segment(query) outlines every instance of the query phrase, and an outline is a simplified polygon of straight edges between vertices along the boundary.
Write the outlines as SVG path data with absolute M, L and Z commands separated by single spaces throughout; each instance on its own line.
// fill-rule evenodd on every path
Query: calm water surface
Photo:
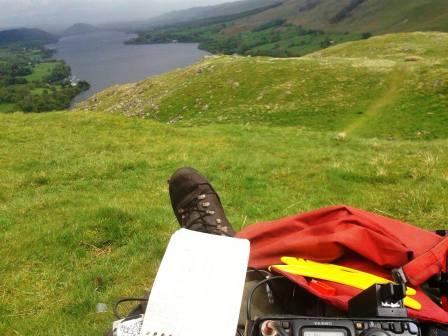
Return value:
M 63 59 L 71 66 L 73 75 L 80 79 L 88 81 L 91 85 L 91 89 L 81 94 L 75 98 L 74 103 L 79 102 L 112 85 L 139 81 L 151 76 L 159 74 L 195 63 L 208 53 L 198 49 L 198 45 L 186 43 L 146 45 L 125 45 L 124 41 L 136 36 L 119 32 L 97 32 L 93 33 L 62 38 L 58 43 L 47 46 L 58 51 L 54 58 Z

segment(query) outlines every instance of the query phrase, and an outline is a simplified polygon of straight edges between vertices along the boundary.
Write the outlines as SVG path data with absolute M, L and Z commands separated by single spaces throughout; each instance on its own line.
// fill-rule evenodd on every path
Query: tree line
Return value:
M 201 20 L 188 24 L 180 24 L 153 29 L 139 33 L 138 37 L 128 42 L 137 44 L 152 43 L 190 42 L 199 43 L 199 48 L 215 54 L 234 54 L 260 56 L 287 57 L 301 56 L 314 51 L 325 48 L 337 43 L 357 40 L 370 37 L 371 33 L 330 33 L 314 29 L 307 29 L 301 26 L 289 23 L 286 19 L 280 18 L 263 23 L 249 31 L 234 33 L 229 33 L 227 29 L 233 25 L 235 17 L 229 16 L 212 19 Z M 348 15 L 364 0 L 353 0 L 337 14 L 338 20 Z M 301 10 L 309 10 L 320 4 L 320 0 L 307 0 Z
M 12 47 L 0 49 L 4 57 L 0 57 L 0 104 L 14 104 L 21 110 L 25 112 L 41 112 L 68 108 L 73 98 L 81 92 L 86 90 L 90 87 L 89 83 L 83 81 L 75 82 L 71 81 L 71 68 L 63 61 L 50 60 L 49 58 L 53 52 L 43 48 L 19 48 Z M 48 64 L 50 69 L 48 73 L 44 72 L 31 80 L 29 76 L 33 74 L 38 66 L 43 63 Z

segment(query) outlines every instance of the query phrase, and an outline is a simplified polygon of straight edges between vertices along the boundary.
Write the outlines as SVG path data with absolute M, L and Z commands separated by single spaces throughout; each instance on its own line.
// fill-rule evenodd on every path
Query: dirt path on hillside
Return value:
M 377 99 L 362 115 L 346 127 L 344 131 L 347 135 L 351 133 L 355 130 L 363 126 L 370 120 L 379 114 L 382 109 L 386 106 L 393 102 L 396 97 L 401 86 L 404 80 L 404 75 L 405 71 L 404 67 L 400 67 L 395 68 L 392 72 L 389 83 L 382 96 Z

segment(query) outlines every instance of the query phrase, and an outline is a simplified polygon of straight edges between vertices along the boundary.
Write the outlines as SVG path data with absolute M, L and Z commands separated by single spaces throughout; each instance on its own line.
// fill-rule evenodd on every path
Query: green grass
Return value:
M 50 87 L 39 87 L 31 90 L 30 93 L 36 95 L 40 95 L 47 94 L 50 92 L 58 91 L 62 91 L 63 89 L 64 88 L 60 85 L 54 85 Z
M 4 58 L 8 57 L 13 56 L 13 54 L 9 48 L 1 47 L 0 48 L 0 58 Z
M 282 56 L 286 55 L 289 56 L 302 56 L 319 50 L 330 45 L 343 43 L 354 40 L 361 40 L 361 34 L 330 33 L 314 34 L 299 36 L 295 34 L 289 34 L 285 33 L 280 41 L 272 43 L 258 45 L 246 51 L 246 54 L 253 55 L 263 55 L 276 54 Z M 253 39 L 249 32 L 248 40 Z M 287 53 L 282 54 L 282 50 Z
M 33 73 L 25 77 L 29 82 L 36 81 L 40 81 L 44 79 L 45 77 L 49 75 L 54 68 L 56 66 L 57 62 L 48 62 L 44 63 L 40 63 L 33 67 Z
M 448 33 L 404 33 L 376 37 L 369 40 L 345 43 L 301 58 L 277 59 L 279 58 L 220 56 L 208 58 L 196 65 L 134 84 L 129 84 L 108 89 L 79 106 L 79 110 L 102 111 L 151 118 L 157 121 L 184 124 L 248 123 L 263 125 L 288 126 L 294 125 L 311 129 L 346 133 L 363 137 L 412 140 L 448 138 L 448 102 Z
M 31 94 L 40 95 L 44 94 L 45 91 L 48 91 L 48 89 L 42 88 L 34 88 L 36 89 L 32 89 L 30 92 Z
M 55 113 L 47 114 L 19 114 L 0 115 L 0 239 L 0 316 L 0 335 L 99 335 L 109 327 L 113 319 L 111 313 L 99 314 L 94 312 L 97 302 L 105 302 L 110 306 L 119 296 L 140 295 L 150 287 L 168 239 L 177 227 L 168 199 L 166 180 L 175 168 L 186 165 L 197 167 L 211 179 L 220 193 L 231 221 L 237 229 L 254 222 L 272 219 L 333 204 L 347 204 L 408 221 L 423 227 L 433 229 L 444 226 L 448 215 L 448 199 L 440 196 L 448 193 L 448 178 L 446 167 L 448 156 L 448 140 L 422 142 L 374 140 L 354 138 L 340 139 L 331 132 L 313 132 L 294 127 L 273 127 L 236 124 L 183 127 L 162 124 L 153 121 L 101 113 Z
M 15 104 L 10 104 L 2 103 L 4 104 L 0 104 L 0 113 L 8 113 L 17 111 L 17 108 Z
M 335 46 L 316 53 L 315 56 L 323 57 L 360 58 L 365 58 L 379 60 L 390 60 L 402 62 L 409 56 L 416 56 L 421 57 L 421 61 L 430 65 L 445 65 L 448 57 L 448 45 L 445 43 L 448 38 L 448 33 L 441 33 L 433 32 L 429 33 L 421 32 L 416 32 L 412 33 L 407 33 L 389 34 L 375 37 L 362 41 L 358 41 Z M 417 61 L 416 65 L 420 65 Z M 441 64 L 434 64 L 442 62 Z

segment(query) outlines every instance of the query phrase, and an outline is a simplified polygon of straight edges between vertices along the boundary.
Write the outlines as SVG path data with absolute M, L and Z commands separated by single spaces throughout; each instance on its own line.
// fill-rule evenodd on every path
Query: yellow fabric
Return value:
M 280 260 L 286 265 L 273 265 L 272 268 L 288 273 L 317 279 L 326 280 L 364 290 L 375 284 L 392 283 L 390 280 L 371 274 L 350 268 L 332 264 L 320 263 L 299 258 L 289 257 L 284 257 Z M 404 305 L 415 310 L 421 310 L 421 304 L 416 300 L 410 297 L 416 294 L 416 290 L 407 286 L 407 296 L 404 300 Z

